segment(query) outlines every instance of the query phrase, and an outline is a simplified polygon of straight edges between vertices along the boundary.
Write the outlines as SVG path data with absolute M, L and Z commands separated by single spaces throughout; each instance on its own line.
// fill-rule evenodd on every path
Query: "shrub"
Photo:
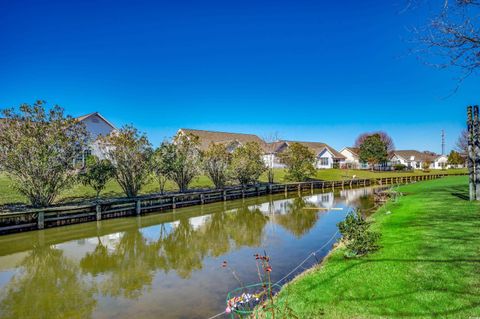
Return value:
M 153 151 L 146 135 L 140 132 L 132 126 L 127 125 L 105 137 L 101 137 L 101 146 L 107 159 L 115 166 L 115 176 L 117 181 L 125 193 L 128 197 L 135 197 L 146 182 L 151 170 L 151 158 Z
M 256 183 L 261 174 L 266 170 L 266 166 L 262 158 L 263 154 L 263 151 L 259 144 L 255 142 L 247 142 L 247 143 L 235 149 L 232 155 L 230 170 L 232 178 L 238 181 L 242 185 L 246 185 L 250 183 Z
M 43 207 L 51 205 L 59 194 L 71 185 L 75 178 L 74 160 L 85 147 L 89 137 L 84 125 L 70 116 L 66 116 L 63 109 L 58 106 L 47 108 L 44 101 L 38 101 L 32 105 L 23 104 L 17 109 L 5 109 L 0 111 L 0 115 L 5 118 L 0 127 L 0 169 L 6 172 L 13 181 L 17 190 L 27 198 L 34 207 Z
M 358 210 L 354 210 L 347 215 L 346 219 L 338 224 L 339 229 L 343 237 L 342 238 L 347 249 L 346 257 L 359 257 L 375 251 L 379 248 L 378 241 L 380 237 L 379 233 L 369 230 L 371 222 L 367 221 Z
M 406 165 L 402 164 L 395 164 L 394 166 L 394 170 L 397 171 L 402 171 L 406 169 Z
M 287 149 L 283 152 L 279 154 L 280 161 L 286 166 L 287 170 L 286 178 L 292 181 L 299 182 L 307 180 L 309 176 L 315 175 L 315 169 L 314 165 L 316 160 L 316 156 L 308 147 L 303 145 L 299 143 L 291 143 Z
M 91 187 L 95 190 L 96 194 L 96 198 L 98 199 L 101 191 L 105 188 L 106 184 L 115 174 L 115 169 L 109 160 L 105 159 L 101 160 L 96 157 L 92 155 L 87 158 L 86 165 L 85 169 L 79 174 L 79 178 L 83 185 L 87 185 Z

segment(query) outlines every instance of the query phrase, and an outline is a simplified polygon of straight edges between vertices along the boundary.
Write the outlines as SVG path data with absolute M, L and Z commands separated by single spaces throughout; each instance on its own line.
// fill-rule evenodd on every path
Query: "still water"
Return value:
M 0 318 L 207 318 L 224 310 L 226 293 L 241 285 L 232 273 L 232 270 L 243 284 L 258 282 L 254 254 L 266 252 L 271 258 L 273 282 L 283 277 L 310 253 L 325 244 L 337 232 L 336 224 L 343 219 L 350 209 L 355 207 L 366 209 L 373 205 L 369 188 L 340 191 L 336 193 L 317 193 L 299 196 L 292 194 L 286 199 L 282 194 L 180 209 L 166 213 L 101 221 L 0 237 Z M 304 207 L 342 208 L 342 210 L 311 210 Z M 324 256 L 331 247 L 330 242 L 317 256 Z M 221 266 L 224 261 L 229 262 L 227 269 Z

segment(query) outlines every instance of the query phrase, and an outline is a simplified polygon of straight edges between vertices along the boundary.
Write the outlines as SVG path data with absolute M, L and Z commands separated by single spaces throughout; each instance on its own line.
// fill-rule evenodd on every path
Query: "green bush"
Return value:
M 346 257 L 359 257 L 375 251 L 379 248 L 378 241 L 380 237 L 380 234 L 369 230 L 371 222 L 367 221 L 358 210 L 354 210 L 347 215 L 346 219 L 338 224 L 339 229 L 342 235 L 342 239 L 347 249 Z
M 406 169 L 406 165 L 402 164 L 395 164 L 394 166 L 394 170 L 397 171 L 402 171 Z

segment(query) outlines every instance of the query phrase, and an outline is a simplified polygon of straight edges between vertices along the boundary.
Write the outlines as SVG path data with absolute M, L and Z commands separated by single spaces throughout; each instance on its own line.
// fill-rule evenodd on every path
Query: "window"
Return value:
M 320 165 L 323 166 L 328 166 L 329 164 L 329 159 L 324 157 L 321 157 L 320 160 Z
M 92 155 L 92 150 L 90 149 L 85 149 L 84 152 L 84 156 L 85 160 L 88 156 Z

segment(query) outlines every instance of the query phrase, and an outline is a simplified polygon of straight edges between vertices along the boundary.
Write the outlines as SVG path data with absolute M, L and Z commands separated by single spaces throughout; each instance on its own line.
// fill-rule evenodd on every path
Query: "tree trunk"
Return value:
M 468 105 L 467 110 L 467 114 L 468 142 L 468 146 L 467 163 L 469 175 L 469 196 L 470 200 L 475 200 L 476 198 L 475 170 L 475 160 L 473 142 L 473 128 L 472 107 Z
M 475 160 L 474 162 L 475 182 L 476 200 L 480 202 L 480 138 L 479 115 L 479 108 L 477 104 L 474 108 L 474 115 L 473 128 L 474 126 L 473 133 L 473 143 Z

